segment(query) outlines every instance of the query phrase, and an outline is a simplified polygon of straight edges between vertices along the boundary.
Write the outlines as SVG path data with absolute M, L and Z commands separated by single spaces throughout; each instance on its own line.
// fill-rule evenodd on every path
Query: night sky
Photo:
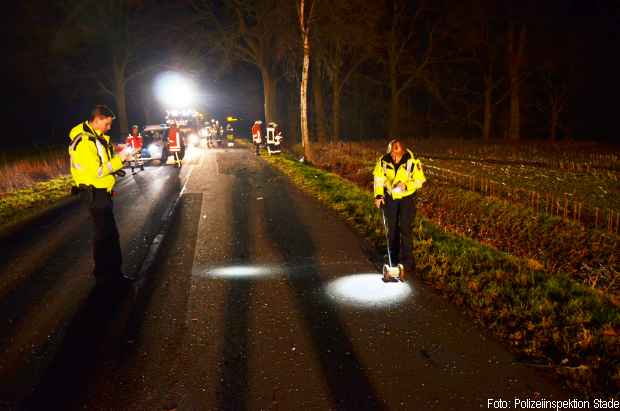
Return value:
M 85 86 L 83 82 L 68 78 L 58 78 L 58 71 L 54 69 L 56 59 L 51 50 L 56 27 L 63 18 L 63 12 L 52 3 L 40 1 L 26 1 L 12 6 L 17 9 L 5 16 L 14 16 L 3 24 L 4 38 L 8 43 L 5 47 L 5 61 L 2 68 L 7 99 L 5 106 L 9 126 L 3 137 L 5 147 L 25 147 L 30 145 L 65 144 L 68 128 L 84 119 L 91 105 L 102 102 L 114 106 L 110 98 L 96 93 L 96 87 Z M 617 141 L 616 120 L 619 111 L 617 101 L 620 72 L 620 49 L 618 45 L 620 26 L 619 2 L 612 0 L 581 1 L 580 0 L 534 2 L 528 9 L 535 21 L 529 41 L 533 55 L 544 55 L 547 44 L 560 49 L 569 57 L 564 64 L 572 66 L 577 78 L 571 90 L 574 95 L 569 114 L 575 138 Z M 206 95 L 205 101 L 208 112 L 220 118 L 230 114 L 241 116 L 249 122 L 262 111 L 262 88 L 259 71 L 246 64 L 235 64 L 227 71 L 214 76 L 208 65 L 217 63 L 206 59 L 203 64 L 204 70 L 198 75 Z M 128 111 L 131 124 L 144 121 L 140 103 L 128 95 Z M 174 13 L 167 16 L 168 21 L 175 21 Z M 166 52 L 165 47 L 159 47 L 158 53 Z M 178 16 L 182 20 L 184 11 L 179 11 Z

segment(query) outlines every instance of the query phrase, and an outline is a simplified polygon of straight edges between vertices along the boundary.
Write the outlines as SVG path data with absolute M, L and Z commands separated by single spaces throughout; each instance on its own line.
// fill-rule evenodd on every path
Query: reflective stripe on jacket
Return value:
M 386 189 L 393 199 L 400 199 L 413 194 L 417 190 L 422 187 L 426 179 L 423 172 L 420 160 L 416 159 L 409 149 L 403 155 L 403 160 L 397 171 L 389 153 L 381 157 L 377 162 L 373 172 L 374 180 L 374 196 L 384 196 Z M 405 183 L 406 187 L 406 191 L 397 191 L 392 188 L 401 182 Z
M 127 138 L 126 140 L 126 144 L 130 146 L 135 150 L 141 150 L 143 146 L 143 140 L 141 135 L 139 133 L 137 136 L 133 136 L 131 133 Z
M 261 134 L 261 126 L 256 124 L 252 126 L 252 130 L 253 142 L 256 143 L 261 143 L 262 138 Z
M 181 147 L 181 143 L 180 134 L 177 128 L 171 127 L 168 131 L 168 149 L 172 151 L 180 151 Z
M 105 189 L 111 192 L 116 180 L 113 173 L 123 168 L 123 163 L 120 157 L 116 156 L 109 136 L 95 132 L 86 121 L 76 126 L 71 130 L 69 135 L 71 142 L 68 149 L 71 162 L 71 173 L 76 186 L 83 184 Z

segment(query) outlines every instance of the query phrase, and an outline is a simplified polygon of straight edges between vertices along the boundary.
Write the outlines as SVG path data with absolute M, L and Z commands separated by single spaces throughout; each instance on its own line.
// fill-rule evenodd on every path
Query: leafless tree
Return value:
M 563 73 L 557 65 L 550 61 L 543 66 L 541 75 L 543 87 L 543 92 L 536 103 L 537 109 L 548 116 L 549 138 L 554 143 L 557 139 L 557 133 L 562 124 L 561 115 L 566 111 L 569 101 L 569 90 L 568 77 L 565 72 Z
M 313 107 L 314 133 L 319 142 L 324 143 L 327 139 L 327 123 L 325 110 L 323 81 L 324 77 L 323 71 L 321 68 L 322 64 L 321 59 L 317 57 L 318 53 L 313 53 L 314 57 L 311 63 L 311 85 L 313 97 Z
M 292 38 L 296 36 L 296 26 L 291 24 L 291 18 L 294 13 L 291 2 L 283 0 L 232 0 L 226 5 L 228 15 L 224 16 L 218 15 L 214 9 L 211 1 L 205 0 L 195 0 L 193 4 L 196 11 L 198 20 L 204 29 L 206 41 L 210 48 L 218 51 L 221 56 L 231 62 L 240 61 L 256 66 L 260 72 L 263 85 L 265 120 L 268 122 L 274 120 L 276 109 L 276 102 L 277 84 L 282 77 L 282 66 L 291 46 Z
M 55 52 L 67 56 L 68 66 L 74 76 L 88 79 L 95 82 L 100 91 L 114 98 L 121 134 L 128 132 L 127 105 L 127 84 L 153 69 L 153 65 L 141 59 L 141 54 L 156 37 L 157 27 L 153 20 L 151 11 L 146 9 L 142 1 L 88 0 L 68 5 L 66 17 L 57 31 L 53 47 Z
M 433 63 L 435 48 L 434 38 L 435 39 L 437 27 L 433 23 L 430 15 L 431 9 L 428 2 L 422 1 L 414 3 L 404 0 L 392 0 L 388 2 L 387 28 L 383 41 L 383 62 L 387 69 L 388 86 L 390 98 L 389 105 L 389 136 L 393 137 L 399 135 L 400 105 L 402 94 L 417 85 L 424 84 L 428 78 L 427 71 Z
M 300 91 L 300 123 L 302 144 L 304 148 L 304 155 L 307 160 L 312 162 L 313 158 L 310 142 L 308 124 L 307 95 L 311 49 L 310 46 L 310 31 L 314 23 L 315 7 L 320 0 L 299 0 L 298 8 L 299 28 L 301 35 L 303 54 L 303 58 Z
M 511 140 L 519 140 L 521 132 L 521 101 L 520 97 L 521 82 L 523 77 L 522 68 L 524 60 L 524 54 L 526 39 L 526 27 L 522 25 L 511 24 L 508 33 L 508 44 L 507 53 L 508 60 L 510 87 L 510 105 L 509 126 L 508 135 Z
M 332 127 L 331 138 L 339 141 L 341 132 L 341 104 L 344 88 L 351 77 L 360 67 L 366 61 L 374 57 L 378 47 L 378 20 L 380 16 L 378 5 L 359 0 L 343 0 L 333 3 L 323 2 L 318 14 L 315 32 L 316 45 L 314 53 L 319 64 L 329 81 L 331 94 Z M 319 80 L 318 75 L 315 80 Z

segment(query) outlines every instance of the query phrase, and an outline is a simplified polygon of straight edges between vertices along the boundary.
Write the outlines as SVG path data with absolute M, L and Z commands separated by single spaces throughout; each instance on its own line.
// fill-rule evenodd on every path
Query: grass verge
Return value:
M 0 194 L 0 233 L 4 233 L 25 220 L 47 209 L 51 206 L 57 203 L 69 195 L 72 181 L 70 176 L 62 176 L 45 181 L 36 183 L 29 188 L 24 188 L 11 192 Z
M 496 250 L 469 239 L 445 232 L 424 218 L 416 218 L 413 248 L 417 266 L 416 275 L 447 295 L 458 304 L 467 307 L 471 315 L 508 343 L 514 351 L 547 366 L 563 376 L 570 387 L 585 395 L 614 395 L 620 388 L 620 310 L 605 296 L 573 280 L 567 274 L 559 272 L 551 274 L 534 268 L 528 261 Z M 286 156 L 263 158 L 286 175 L 299 187 L 341 214 L 344 218 L 378 247 L 384 246 L 382 228 L 379 214 L 373 206 L 371 193 L 336 175 L 296 161 Z
M 537 211 L 527 205 L 515 203 L 495 195 L 489 196 L 444 182 L 431 173 L 427 173 L 428 182 L 420 196 L 419 210 L 423 216 L 442 228 L 461 236 L 465 236 L 516 256 L 528 259 L 531 264 L 546 272 L 563 272 L 570 275 L 573 279 L 615 299 L 616 305 L 620 305 L 620 262 L 618 254 L 619 236 L 600 229 L 588 228 L 572 221 L 565 221 L 560 217 Z M 378 154 L 361 145 L 354 146 L 350 155 L 344 152 L 340 155 L 332 148 L 322 153 L 315 165 L 323 170 L 333 172 L 364 189 L 372 190 L 372 175 L 373 164 L 369 158 Z

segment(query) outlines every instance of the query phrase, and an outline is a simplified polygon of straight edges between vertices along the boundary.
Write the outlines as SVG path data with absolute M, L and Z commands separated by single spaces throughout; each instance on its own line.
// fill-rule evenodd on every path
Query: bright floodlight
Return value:
M 267 277 L 278 273 L 281 271 L 277 267 L 254 265 L 236 265 L 232 266 L 223 266 L 210 269 L 203 273 L 203 275 L 210 277 L 235 279 L 233 278 L 246 278 Z
M 392 305 L 402 302 L 412 293 L 411 287 L 406 282 L 382 282 L 382 274 L 359 274 L 352 275 L 335 280 L 329 283 L 326 288 L 326 293 L 334 300 L 350 305 L 364 307 L 372 307 Z
M 179 74 L 174 72 L 166 72 L 158 77 L 155 82 L 155 95 L 165 108 L 171 110 L 179 110 L 188 108 L 194 104 L 197 91 L 195 86 L 190 80 Z

